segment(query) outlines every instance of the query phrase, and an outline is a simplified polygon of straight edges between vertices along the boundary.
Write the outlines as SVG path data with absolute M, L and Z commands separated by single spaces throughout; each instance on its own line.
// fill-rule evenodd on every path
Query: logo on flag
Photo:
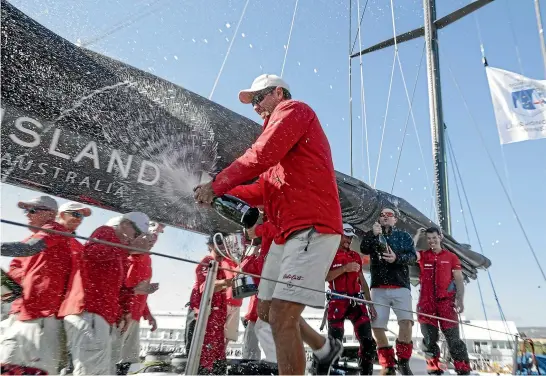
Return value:
M 516 142 L 535 139 L 546 138 L 546 80 L 534 80 L 518 74 L 496 68 L 486 67 L 486 71 L 491 93 L 500 140 L 501 144 Z

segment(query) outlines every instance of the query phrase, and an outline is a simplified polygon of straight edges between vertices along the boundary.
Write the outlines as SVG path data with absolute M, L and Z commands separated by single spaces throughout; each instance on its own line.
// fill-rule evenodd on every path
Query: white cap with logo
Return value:
M 57 211 L 58 205 L 55 199 L 49 196 L 40 196 L 27 201 L 22 201 L 18 202 L 18 207 L 22 209 L 41 208 L 48 209 L 53 211 Z
M 352 237 L 355 236 L 354 227 L 347 223 L 343 223 L 343 231 L 344 235 L 348 237 Z
M 255 93 L 259 92 L 267 88 L 272 87 L 280 87 L 285 89 L 289 91 L 290 89 L 288 84 L 280 77 L 276 75 L 270 74 L 264 74 L 257 77 L 253 82 L 250 89 L 241 90 L 239 93 L 239 99 L 242 103 L 247 104 L 251 103 Z
M 81 203 L 77 202 L 68 202 L 66 203 L 61 205 L 58 210 L 59 213 L 66 212 L 80 212 L 86 217 L 87 217 L 91 215 L 91 209 Z

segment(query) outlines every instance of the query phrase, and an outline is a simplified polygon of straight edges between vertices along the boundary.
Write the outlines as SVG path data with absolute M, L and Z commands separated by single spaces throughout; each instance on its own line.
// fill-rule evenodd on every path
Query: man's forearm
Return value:
M 45 244 L 42 240 L 38 240 L 33 242 L 32 239 L 27 243 L 19 242 L 8 242 L 2 243 L 0 251 L 2 256 L 13 257 L 27 257 L 32 256 L 40 252 L 46 248 Z
M 337 278 L 345 272 L 344 267 L 345 266 L 342 266 L 328 272 L 326 279 L 327 282 L 331 281 Z
M 455 282 L 456 290 L 456 297 L 459 299 L 464 299 L 465 288 L 463 279 L 456 278 L 454 281 Z

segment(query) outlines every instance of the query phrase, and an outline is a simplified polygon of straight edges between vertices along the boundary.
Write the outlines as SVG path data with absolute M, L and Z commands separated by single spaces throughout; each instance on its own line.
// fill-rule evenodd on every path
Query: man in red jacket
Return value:
M 264 74 L 255 79 L 250 89 L 241 91 L 239 95 L 240 102 L 253 105 L 254 109 L 264 120 L 263 132 L 246 153 L 217 175 L 213 181 L 196 187 L 195 198 L 198 202 L 210 204 L 215 197 L 224 195 L 233 188 L 258 177 L 261 182 L 264 210 L 278 230 L 264 266 L 263 275 L 275 280 L 281 280 L 281 284 L 261 279 L 258 298 L 267 301 L 271 301 L 270 318 L 276 344 L 279 369 L 280 374 L 304 374 L 306 361 L 302 338 L 313 350 L 317 360 L 318 373 L 327 372 L 342 353 L 342 343 L 332 338 L 326 339 L 314 330 L 300 316 L 306 306 L 324 308 L 324 294 L 300 288 L 305 287 L 323 291 L 325 277 L 336 252 L 342 231 L 341 212 L 335 173 L 328 141 L 315 112 L 306 103 L 292 100 L 288 85 L 279 76 Z
M 137 289 L 141 291 L 145 289 L 147 293 L 138 293 L 126 294 L 123 298 L 128 300 L 122 303 L 123 306 L 127 306 L 131 314 L 131 320 L 128 325 L 126 330 L 122 334 L 118 329 L 115 333 L 113 344 L 112 360 L 115 365 L 117 375 L 126 375 L 128 372 L 132 363 L 138 363 L 140 350 L 140 320 L 143 318 L 148 321 L 152 331 L 156 330 L 157 324 L 148 307 L 147 301 L 148 295 L 155 292 L 159 287 L 159 283 L 151 283 L 152 273 L 152 260 L 150 254 L 129 251 L 127 273 L 124 285 L 125 289 Z M 149 244 L 146 250 L 151 250 L 157 241 L 159 234 L 164 232 L 164 225 L 156 222 L 150 222 L 149 233 Z
M 225 374 L 226 368 L 226 344 L 224 335 L 224 331 L 227 315 L 227 301 L 225 292 L 231 285 L 233 279 L 227 279 L 225 273 L 222 269 L 218 269 L 211 304 L 211 309 L 207 323 L 200 361 L 199 374 Z M 213 236 L 214 238 L 214 232 L 209 238 L 207 242 L 209 253 L 195 269 L 196 280 L 191 291 L 185 337 L 187 354 L 189 354 L 190 346 L 193 338 L 195 323 L 199 314 L 202 295 L 204 289 L 209 268 L 207 265 L 212 259 L 220 263 L 224 257 L 216 251 Z M 221 240 L 217 239 L 217 243 L 219 247 L 223 247 Z
M 373 362 L 376 346 L 372 333 L 367 305 L 332 294 L 327 309 L 328 327 L 329 335 L 343 341 L 345 320 L 349 319 L 352 323 L 357 338 L 360 344 L 359 353 L 359 366 L 363 375 L 373 375 Z M 362 271 L 362 260 L 360 254 L 350 249 L 351 242 L 354 235 L 354 228 L 349 224 L 343 224 L 344 233 L 339 248 L 326 279 L 329 284 L 330 292 L 371 300 L 369 287 Z M 375 319 L 376 314 L 374 306 L 370 306 L 371 318 Z
M 0 347 L 0 359 L 3 373 L 30 372 L 24 367 L 32 367 L 53 374 L 57 373 L 60 355 L 59 332 L 62 323 L 57 316 L 65 291 L 70 273 L 71 261 L 70 240 L 64 236 L 32 229 L 33 235 L 22 242 L 2 243 L 1 252 L 3 256 L 24 257 L 22 280 L 23 296 L 18 309 L 17 320 L 12 324 L 3 337 Z M 64 226 L 54 222 L 57 212 L 57 202 L 49 196 L 42 196 L 26 202 L 19 202 L 18 206 L 25 211 L 30 225 L 63 232 L 69 232 Z
M 130 322 L 131 317 L 128 306 L 121 306 L 128 291 L 123 286 L 126 274 L 126 261 L 129 253 L 123 248 L 96 243 L 90 240 L 84 246 L 77 267 L 72 269 L 66 296 L 59 311 L 59 317 L 63 318 L 69 346 L 74 365 L 73 375 L 100 374 L 115 374 L 112 359 L 112 336 L 115 326 L 119 324 L 125 329 Z M 132 212 L 110 219 L 106 225 L 98 227 L 92 234 L 91 238 L 142 249 L 148 246 L 149 240 L 146 236 L 149 226 L 149 218 L 145 213 Z
M 64 226 L 69 232 L 74 234 L 85 218 L 90 216 L 92 212 L 90 208 L 78 202 L 67 202 L 59 207 L 58 211 L 57 222 Z M 62 325 L 60 332 L 60 339 L 61 355 L 59 361 L 59 370 L 66 368 L 67 372 L 71 373 L 73 368 L 72 362 L 68 350 L 66 333 Z M 79 263 L 79 259 L 83 250 L 83 244 L 75 238 L 69 238 L 72 257 L 71 269 L 76 268 Z
M 420 268 L 420 282 L 421 290 L 417 310 L 420 313 L 442 317 L 452 321 L 439 320 L 418 314 L 418 318 L 423 336 L 423 342 L 427 363 L 427 370 L 429 374 L 444 374 L 439 362 L 440 350 L 438 344 L 440 327 L 446 339 L 451 356 L 454 361 L 455 372 L 460 375 L 469 375 L 471 370 L 468 354 L 465 343 L 461 340 L 458 323 L 458 313 L 462 313 L 464 309 L 464 279 L 459 258 L 453 253 L 441 247 L 442 236 L 439 229 L 433 227 L 426 230 L 421 229 L 414 240 L 417 244 L 418 238 L 424 231 L 430 249 L 417 252 L 417 257 Z
M 227 313 L 225 329 L 226 348 L 230 341 L 236 342 L 238 340 L 239 332 L 240 309 L 244 300 L 240 299 L 235 299 L 233 296 L 233 289 L 230 285 L 226 290 Z M 239 266 L 231 259 L 224 258 L 221 263 L 220 266 L 228 269 L 237 270 Z M 223 270 L 227 279 L 232 279 L 236 277 L 236 273 L 227 270 Z

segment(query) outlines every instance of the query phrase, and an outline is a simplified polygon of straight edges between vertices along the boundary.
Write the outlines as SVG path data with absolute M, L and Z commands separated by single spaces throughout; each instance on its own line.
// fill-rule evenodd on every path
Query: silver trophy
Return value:
M 242 233 L 233 233 L 224 237 L 222 233 L 217 233 L 213 235 L 213 240 L 216 251 L 222 256 L 231 260 L 239 266 L 246 256 L 248 256 L 253 249 L 251 245 L 248 249 L 245 244 L 245 235 Z M 242 299 L 257 294 L 258 287 L 255 283 L 253 277 L 241 274 L 234 278 L 232 283 L 233 297 L 236 299 Z M 223 249 L 218 245 L 223 244 L 225 249 Z M 221 239 L 221 243 L 218 243 L 217 239 Z

